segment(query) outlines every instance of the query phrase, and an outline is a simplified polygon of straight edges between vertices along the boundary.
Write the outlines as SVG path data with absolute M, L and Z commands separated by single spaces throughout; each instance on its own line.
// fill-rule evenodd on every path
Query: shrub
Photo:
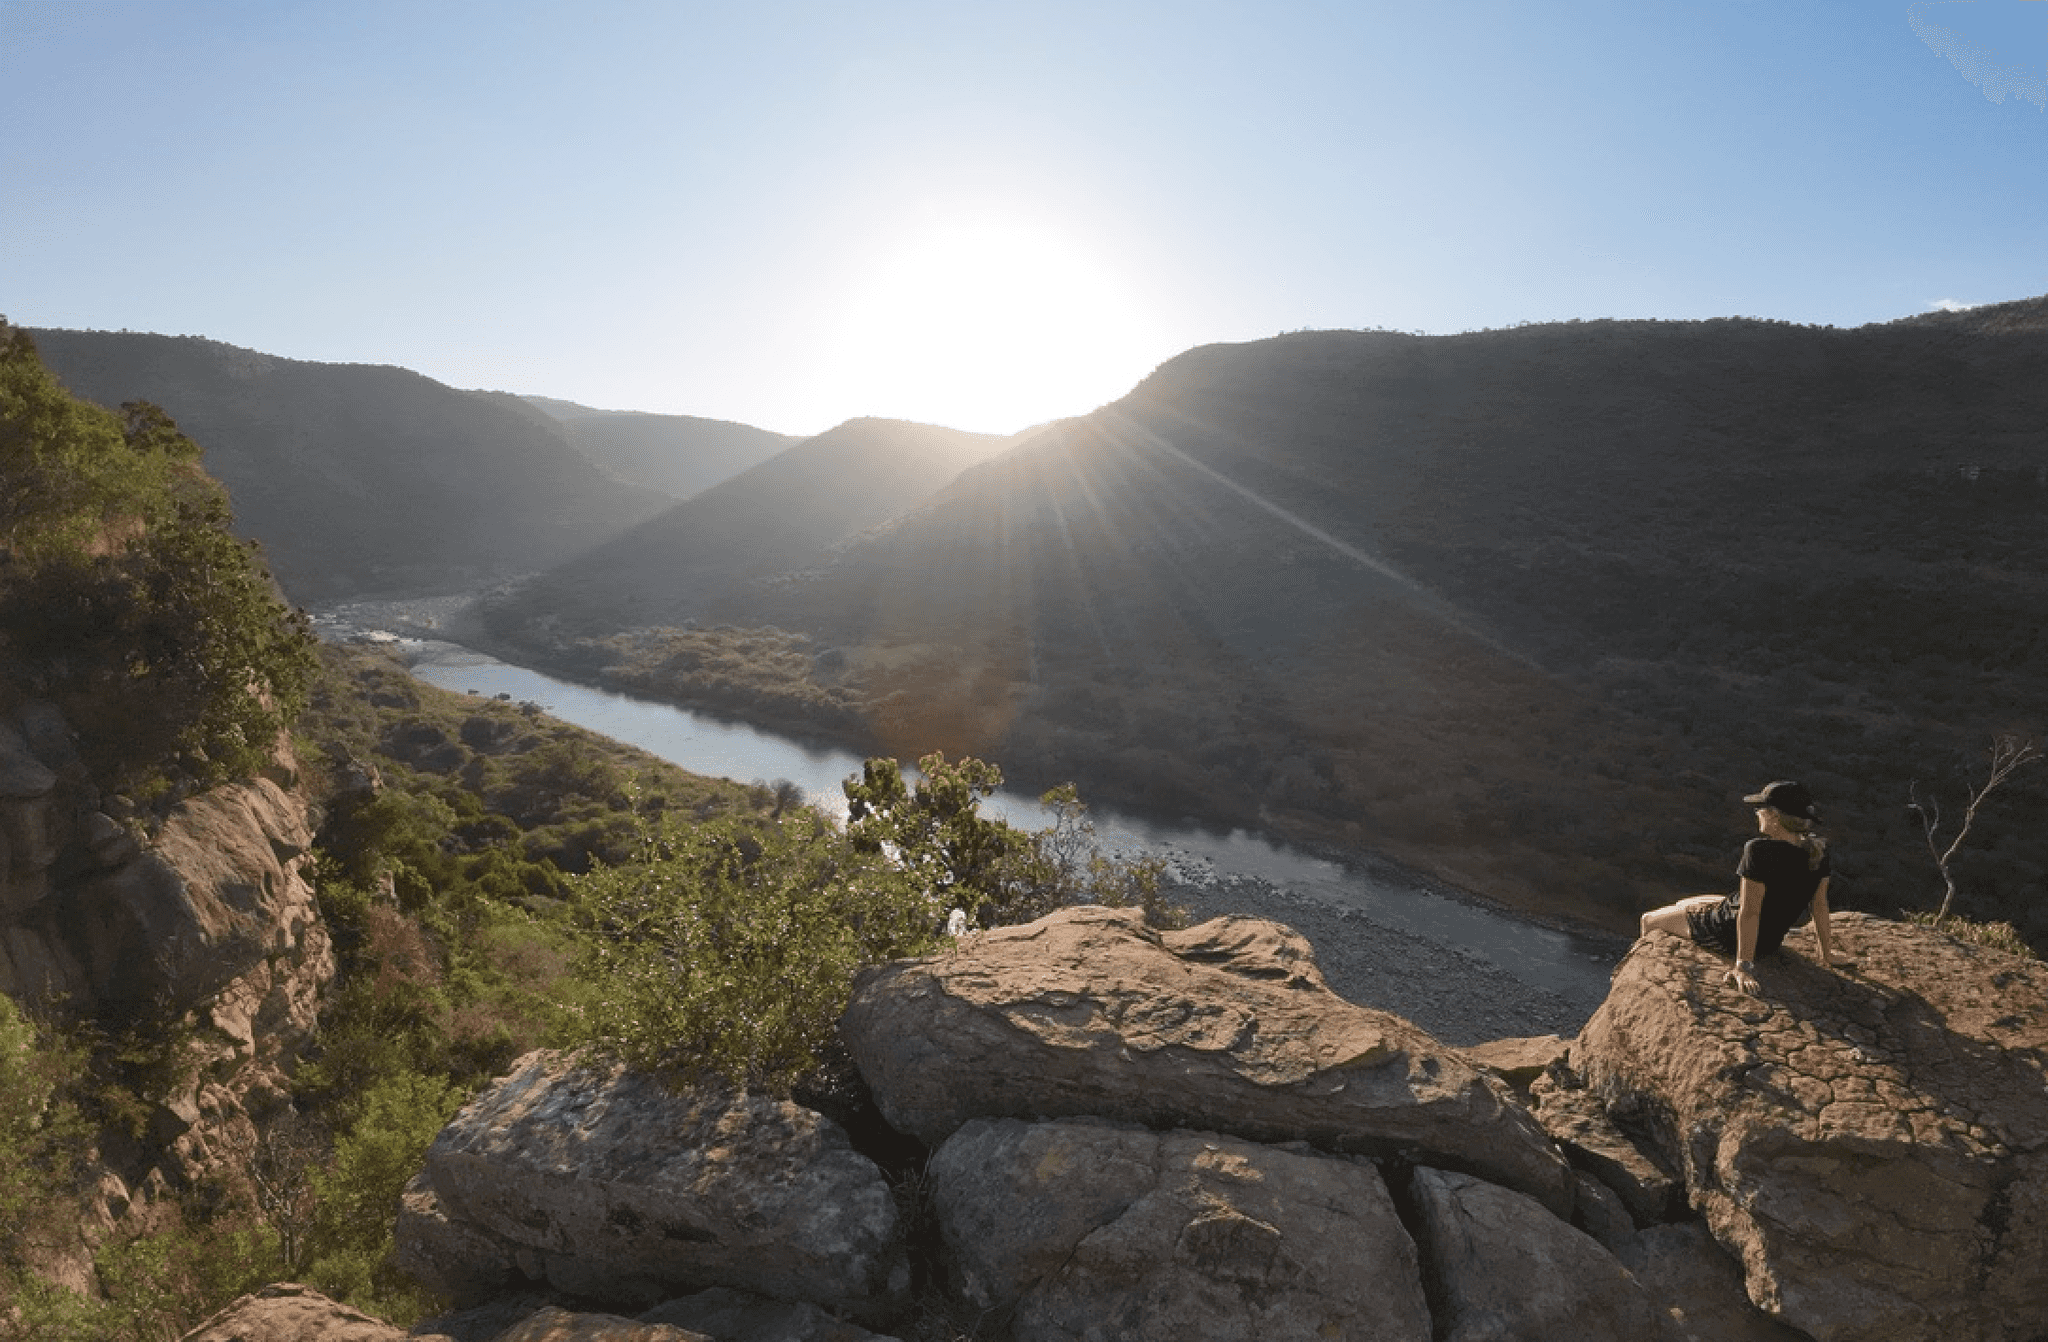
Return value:
M 310 1240 L 306 1280 L 320 1290 L 398 1324 L 415 1321 L 434 1301 L 397 1270 L 393 1255 L 393 1229 L 403 1188 L 421 1168 L 428 1146 L 465 1099 L 462 1092 L 444 1077 L 404 1071 L 379 1079 L 357 1098 L 353 1123 L 336 1142 L 332 1166 L 313 1177 L 318 1208 Z
M 745 1087 L 780 1090 L 814 1067 L 861 966 L 922 951 L 935 944 L 944 909 L 931 891 L 877 853 L 863 851 L 808 812 L 780 822 L 720 820 L 687 827 L 668 817 L 646 823 L 640 857 L 630 865 L 600 866 L 576 881 L 587 943 L 579 967 L 583 1037 L 625 1061 L 679 1078 L 715 1077 Z

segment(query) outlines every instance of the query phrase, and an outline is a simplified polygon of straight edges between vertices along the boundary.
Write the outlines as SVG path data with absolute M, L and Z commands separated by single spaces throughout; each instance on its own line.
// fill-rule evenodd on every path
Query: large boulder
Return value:
M 1590 1342 L 1678 1342 L 1680 1336 L 1662 1307 L 1608 1250 L 1584 1233 L 1558 1220 L 1527 1196 L 1466 1175 L 1423 1167 L 1412 1172 L 1410 1193 L 1422 1227 L 1425 1258 L 1434 1287 L 1439 1342 L 1495 1342 L 1508 1339 L 1580 1338 Z
M 1721 983 L 1727 963 L 1679 938 L 1657 935 L 1640 942 L 1617 970 L 1611 994 L 1579 1036 L 1572 1064 L 1611 1109 L 1648 1115 L 1711 1231 L 1742 1263 L 1749 1296 L 1771 1314 L 1824 1342 L 2032 1342 L 2048 1313 L 2048 966 L 1911 926 L 1837 914 L 1838 940 L 1861 958 L 1853 974 L 1819 966 L 1810 928 L 1794 933 L 1784 953 L 1761 966 L 1762 999 L 1750 998 Z
M 974 1306 L 1011 1315 L 1018 1342 L 1114 1337 L 1135 1342 L 1234 1342 L 1356 1338 L 1425 1341 L 1431 1328 L 1414 1249 L 1377 1169 L 1369 1161 L 1273 1148 L 1215 1134 L 1154 1132 L 1072 1119 L 1033 1125 L 1012 1118 L 968 1122 L 935 1154 L 930 1169 L 933 1198 L 958 1287 Z
M 280 1282 L 236 1300 L 182 1337 L 181 1342 L 406 1342 L 407 1332 L 333 1300 L 306 1286 Z
M 1136 910 L 1089 907 L 1062 910 L 1030 924 L 974 935 L 943 954 L 881 966 L 862 975 L 839 1027 L 886 1119 L 935 1146 L 972 1118 L 1098 1116 L 1159 1128 L 1192 1127 L 1268 1142 L 1306 1140 L 1322 1150 L 1378 1156 L 1409 1155 L 1465 1169 L 1527 1192 L 1563 1216 L 1570 1210 L 1570 1172 L 1561 1154 L 1507 1088 L 1407 1021 L 1345 1001 L 1327 989 L 1306 940 L 1278 923 L 1226 917 L 1183 931 L 1157 933 Z
M 82 958 L 93 973 L 92 994 L 102 1004 L 194 1006 L 270 958 L 292 954 L 319 920 L 313 892 L 300 863 L 313 844 L 305 800 L 266 777 L 211 788 L 176 805 L 151 845 L 135 859 L 76 882 L 69 892 L 73 944 L 91 948 Z
M 424 1165 L 434 1204 L 428 1209 L 416 1185 L 398 1227 L 400 1260 L 427 1284 L 452 1293 L 470 1292 L 500 1277 L 507 1260 L 523 1275 L 575 1295 L 637 1309 L 706 1286 L 730 1286 L 777 1298 L 859 1310 L 887 1308 L 908 1286 L 895 1202 L 880 1172 L 830 1119 L 788 1102 L 709 1089 L 678 1095 L 648 1075 L 547 1050 L 523 1057 L 511 1072 L 465 1106 L 434 1140 Z M 463 1243 L 478 1245 L 475 1262 L 463 1261 Z

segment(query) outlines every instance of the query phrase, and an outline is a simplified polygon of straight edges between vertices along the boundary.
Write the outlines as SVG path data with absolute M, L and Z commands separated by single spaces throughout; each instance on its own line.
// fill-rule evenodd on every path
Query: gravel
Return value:
M 1350 1001 L 1403 1016 L 1452 1046 L 1467 1046 L 1495 1039 L 1552 1034 L 1573 1037 L 1601 1002 L 1589 993 L 1573 998 L 1525 983 L 1479 955 L 1454 944 L 1421 937 L 1378 923 L 1359 911 L 1240 875 L 1168 870 L 1167 891 L 1197 922 L 1223 915 L 1253 916 L 1280 922 L 1303 934 L 1315 947 L 1318 963 L 1332 989 Z

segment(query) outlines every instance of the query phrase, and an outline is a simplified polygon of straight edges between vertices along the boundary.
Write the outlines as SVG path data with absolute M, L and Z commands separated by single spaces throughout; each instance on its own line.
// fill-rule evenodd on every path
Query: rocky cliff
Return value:
M 286 1102 L 288 1070 L 312 1037 L 319 993 L 335 972 L 332 949 L 303 868 L 313 838 L 307 803 L 290 753 L 281 750 L 269 775 L 203 791 L 177 804 L 150 833 L 120 798 L 103 798 L 77 756 L 70 727 L 53 706 L 32 700 L 0 720 L 0 989 L 20 1001 L 114 1029 L 145 1022 L 162 1030 L 177 1056 L 170 1093 L 155 1095 L 147 1139 L 127 1152 L 104 1151 L 98 1211 L 103 1218 L 117 1218 L 144 1187 L 190 1185 L 209 1172 L 242 1164 L 255 1139 L 254 1120 Z
M 861 1339 L 882 1328 L 913 1339 L 1534 1339 L 1774 1342 L 2040 1342 L 2048 1320 L 2048 967 L 1902 924 L 1842 915 L 1840 938 L 1860 959 L 1846 974 L 1822 969 L 1803 930 L 1763 969 L 1760 999 L 1725 986 L 1721 959 L 1661 933 L 1636 946 L 1582 1037 L 1446 1049 L 1408 1023 L 1335 998 L 1300 938 L 1273 923 L 1229 919 L 1162 935 L 1127 910 L 1073 909 L 866 974 L 841 1029 L 886 1121 L 854 1132 L 794 1104 L 701 1091 L 676 1095 L 611 1065 L 536 1053 L 460 1113 L 435 1143 L 400 1213 L 400 1253 L 417 1277 L 470 1305 L 410 1334 L 445 1341 Z M 298 1336 L 401 1337 L 299 1288 L 278 1287 L 227 1309 L 189 1342 Z

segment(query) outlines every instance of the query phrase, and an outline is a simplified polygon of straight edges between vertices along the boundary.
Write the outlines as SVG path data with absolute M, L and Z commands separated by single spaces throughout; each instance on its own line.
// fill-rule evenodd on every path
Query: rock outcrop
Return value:
M 939 1222 L 961 1292 L 976 1306 L 1012 1318 L 1019 1339 L 1080 1339 L 1111 1336 L 1131 1342 L 1222 1342 L 1352 1337 L 1427 1342 L 1431 1326 L 1412 1243 L 1372 1162 L 1276 1148 L 1213 1134 L 1152 1131 L 1073 1120 L 1040 1123 L 979 1119 L 960 1128 L 935 1155 L 930 1171 Z
M 1556 1218 L 1525 1195 L 1469 1176 L 1426 1168 L 1414 1171 L 1410 1193 L 1419 1213 L 1434 1292 L 1439 1342 L 1491 1342 L 1495 1339 L 1547 1338 L 1628 1339 L 1643 1342 L 1678 1342 L 1669 1317 L 1632 1274 L 1596 1240 Z
M 183 1337 L 180 1342 L 405 1342 L 406 1332 L 335 1301 L 308 1287 L 281 1282 L 236 1300 Z
M 471 1295 L 524 1277 L 579 1296 L 642 1307 L 707 1286 L 737 1287 L 781 1299 L 862 1311 L 884 1309 L 909 1285 L 894 1199 L 880 1171 L 831 1120 L 787 1101 L 709 1091 L 677 1095 L 649 1076 L 544 1050 L 530 1055 L 462 1110 L 433 1143 L 398 1224 L 399 1261 L 420 1280 L 452 1294 Z
M 974 935 L 946 953 L 879 967 L 859 980 L 840 1030 L 890 1124 L 936 1146 L 973 1117 L 1049 1118 L 1086 1115 L 1163 1128 L 1187 1126 L 1264 1142 L 1304 1141 L 1329 1152 L 1408 1158 L 1467 1170 L 1528 1193 L 1562 1216 L 1571 1209 L 1571 1173 L 1555 1146 L 1503 1084 L 1399 1017 L 1353 1005 L 1327 990 L 1306 940 L 1276 923 L 1227 917 L 1178 932 L 1154 932 L 1135 909 L 1087 907 L 1062 910 L 1032 923 Z
M 1276 925 L 1233 919 L 1158 935 L 1121 910 L 1075 909 L 864 975 L 843 1028 L 884 1117 L 937 1146 L 901 1205 L 925 1210 L 899 1223 L 879 1176 L 818 1116 L 765 1101 L 667 1094 L 646 1078 L 537 1053 L 463 1113 L 436 1144 L 399 1224 L 403 1259 L 427 1283 L 477 1294 L 535 1283 L 632 1305 L 638 1318 L 534 1309 L 453 1335 L 454 1342 L 691 1336 L 850 1342 L 901 1322 L 903 1264 L 921 1262 L 931 1300 L 1019 1342 L 1117 1338 L 1581 1339 L 1585 1342 L 2038 1342 L 2048 1313 L 2048 968 L 1902 925 L 1840 915 L 1842 938 L 1863 955 L 1854 977 L 1812 965 L 1805 931 L 1763 972 L 1767 998 L 1747 999 L 1721 983 L 1725 962 L 1673 937 L 1640 943 L 1617 972 L 1611 998 L 1561 1060 L 1554 1041 L 1511 1041 L 1467 1051 L 1485 1076 L 1408 1025 L 1329 997 L 1300 939 Z M 856 1204 L 875 1214 L 818 1225 Z M 1499 1079 L 1531 1075 L 1525 1099 Z
M 1612 1111 L 1642 1115 L 1658 1133 L 1695 1209 L 1743 1266 L 1750 1298 L 1777 1317 L 1823 1342 L 2034 1342 L 2048 1323 L 2048 966 L 1950 940 L 1928 930 L 1840 914 L 1838 940 L 1861 958 L 1853 973 L 1835 973 L 1815 963 L 1811 931 L 1801 929 L 1761 971 L 1764 997 L 1751 999 L 1720 983 L 1726 963 L 1677 938 L 1657 936 L 1638 944 L 1616 972 L 1613 990 L 1572 1050 L 1572 1065 Z
M 251 1119 L 286 1103 L 289 1072 L 314 1035 L 320 993 L 335 973 L 333 950 L 304 869 L 313 838 L 308 806 L 288 747 L 281 743 L 269 775 L 213 788 L 180 801 L 149 838 L 102 807 L 125 813 L 117 800 L 104 799 L 81 763 L 69 727 L 53 705 L 31 700 L 0 721 L 0 990 L 27 1002 L 60 1001 L 63 1011 L 111 1024 L 146 1019 L 185 1035 L 177 1091 L 155 1097 L 147 1149 L 130 1153 L 99 1174 L 98 1219 L 108 1221 L 130 1205 L 129 1185 L 156 1178 L 182 1185 L 244 1164 L 258 1131 Z

